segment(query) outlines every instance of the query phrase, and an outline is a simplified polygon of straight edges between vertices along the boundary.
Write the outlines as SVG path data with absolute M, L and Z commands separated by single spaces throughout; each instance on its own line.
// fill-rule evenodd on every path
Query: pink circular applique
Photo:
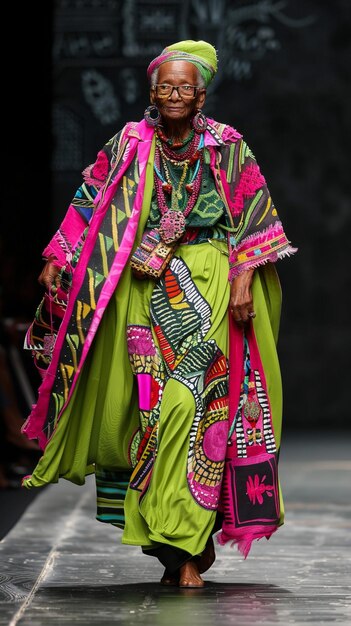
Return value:
M 228 431 L 228 420 L 216 422 L 207 428 L 204 434 L 203 441 L 203 449 L 204 453 L 209 460 L 217 462 L 224 460 L 226 451 Z
M 202 484 L 194 479 L 190 479 L 188 474 L 188 484 L 191 492 L 195 500 L 199 504 L 204 508 L 211 510 L 217 510 L 220 494 L 220 490 L 221 484 L 219 483 L 213 486 Z

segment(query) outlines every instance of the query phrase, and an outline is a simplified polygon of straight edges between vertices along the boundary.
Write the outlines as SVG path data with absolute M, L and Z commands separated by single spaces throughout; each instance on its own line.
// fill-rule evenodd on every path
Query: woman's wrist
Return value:
M 253 276 L 255 269 L 256 268 L 251 268 L 247 270 L 245 270 L 233 278 L 231 285 L 231 286 L 235 288 L 238 284 L 242 285 L 249 286 L 252 284 Z

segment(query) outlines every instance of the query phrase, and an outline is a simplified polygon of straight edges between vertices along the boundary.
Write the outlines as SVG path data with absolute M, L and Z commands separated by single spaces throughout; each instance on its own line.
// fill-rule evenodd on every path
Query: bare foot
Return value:
M 204 586 L 204 582 L 200 575 L 198 567 L 195 562 L 190 560 L 180 567 L 180 572 L 179 587 L 196 588 L 201 588 Z
M 162 584 L 160 585 L 169 586 L 177 586 L 179 582 L 179 572 L 170 573 L 166 568 L 160 582 Z
M 200 574 L 206 571 L 211 567 L 214 562 L 216 558 L 215 550 L 212 535 L 208 541 L 205 549 L 197 561 L 197 564 Z

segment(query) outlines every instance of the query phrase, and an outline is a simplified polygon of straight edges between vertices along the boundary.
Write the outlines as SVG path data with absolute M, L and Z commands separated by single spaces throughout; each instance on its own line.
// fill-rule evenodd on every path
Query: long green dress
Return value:
M 162 279 L 140 281 L 133 277 L 128 266 L 103 318 L 71 401 L 61 417 L 54 434 L 26 487 L 40 486 L 63 477 L 78 484 L 84 483 L 85 475 L 92 472 L 96 474 L 98 498 L 98 519 L 124 528 L 122 542 L 150 549 L 163 543 L 196 556 L 203 551 L 215 521 L 223 469 L 228 427 L 228 306 L 229 296 L 227 244 L 223 221 L 224 208 L 207 164 L 204 172 L 199 200 L 187 220 L 187 225 L 196 234 L 188 244 L 180 245 Z M 146 227 L 154 227 L 160 217 L 154 196 Z

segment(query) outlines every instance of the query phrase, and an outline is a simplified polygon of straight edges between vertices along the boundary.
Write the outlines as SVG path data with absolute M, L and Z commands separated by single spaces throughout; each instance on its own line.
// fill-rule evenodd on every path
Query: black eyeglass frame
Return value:
M 184 99 L 182 98 L 189 99 L 195 99 L 199 91 L 205 91 L 206 89 L 202 87 L 187 84 L 183 85 L 174 86 L 167 83 L 162 83 L 160 84 L 156 84 L 152 86 L 155 92 L 157 97 L 161 97 L 168 98 L 172 96 L 174 89 L 176 90 L 179 98 Z M 194 93 L 192 96 L 184 95 L 184 96 L 179 93 L 179 89 L 182 87 L 191 87 L 194 89 Z M 162 86 L 166 86 L 171 88 L 171 90 L 169 94 L 168 95 L 164 94 L 159 94 L 157 91 L 157 87 L 161 87 Z

